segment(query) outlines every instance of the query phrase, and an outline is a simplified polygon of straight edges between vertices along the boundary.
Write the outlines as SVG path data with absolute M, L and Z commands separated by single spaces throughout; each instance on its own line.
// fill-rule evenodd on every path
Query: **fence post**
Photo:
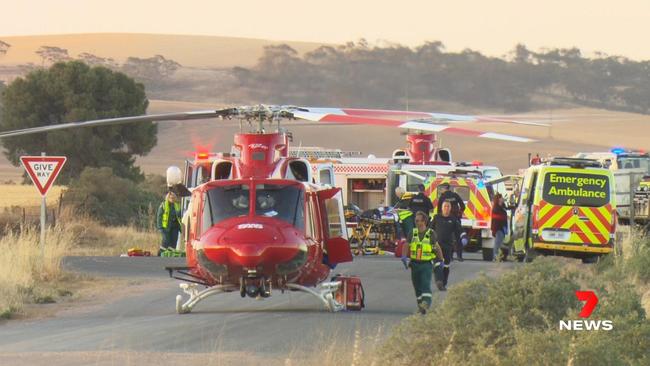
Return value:
M 634 202 L 635 192 L 635 188 L 634 183 L 636 174 L 634 172 L 630 172 L 629 187 L 630 200 L 629 203 L 629 210 L 630 216 L 629 218 L 630 222 L 629 224 L 632 229 L 635 225 L 635 209 Z
M 57 211 L 58 210 L 57 214 L 58 213 L 60 216 L 62 206 L 63 196 L 63 191 L 61 191 L 60 194 L 59 199 Z

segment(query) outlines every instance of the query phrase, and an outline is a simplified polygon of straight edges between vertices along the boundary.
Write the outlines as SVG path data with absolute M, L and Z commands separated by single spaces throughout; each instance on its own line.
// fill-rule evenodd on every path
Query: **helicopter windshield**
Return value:
M 249 185 L 230 185 L 214 187 L 207 192 L 209 201 L 204 210 L 209 210 L 212 219 L 212 223 L 217 223 L 227 219 L 235 217 L 248 216 L 249 212 L 250 198 L 249 190 Z
M 255 215 L 259 216 L 276 218 L 289 223 L 298 229 L 304 229 L 304 192 L 299 186 L 293 185 L 263 184 L 257 184 L 255 187 L 256 192 Z

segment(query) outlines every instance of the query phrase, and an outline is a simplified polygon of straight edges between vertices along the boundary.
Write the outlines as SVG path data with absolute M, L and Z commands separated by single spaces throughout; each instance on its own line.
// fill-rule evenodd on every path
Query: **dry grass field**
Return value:
M 151 34 L 107 33 L 98 34 L 82 34 L 0 37 L 0 39 L 12 46 L 7 54 L 0 59 L 0 65 L 13 65 L 31 63 L 41 65 L 41 59 L 35 52 L 40 47 L 46 45 L 67 49 L 71 57 L 75 57 L 79 54 L 85 52 L 102 57 L 110 57 L 121 63 L 128 57 L 135 57 L 146 58 L 159 54 L 176 61 L 186 67 L 217 68 L 240 66 L 253 66 L 262 53 L 263 47 L 267 45 L 285 43 L 289 44 L 301 53 L 309 51 L 319 47 L 321 43 L 295 42 L 291 41 L 283 42 L 256 39 L 228 37 Z
M 41 202 L 41 197 L 37 189 L 33 185 L 11 184 L 0 184 L 0 209 L 17 206 L 22 207 L 31 207 L 40 206 Z M 66 188 L 63 186 L 52 186 L 48 193 L 47 200 L 48 207 L 55 207 L 58 203 L 61 193 Z M 13 178 L 2 176 L 1 178 L 5 180 Z

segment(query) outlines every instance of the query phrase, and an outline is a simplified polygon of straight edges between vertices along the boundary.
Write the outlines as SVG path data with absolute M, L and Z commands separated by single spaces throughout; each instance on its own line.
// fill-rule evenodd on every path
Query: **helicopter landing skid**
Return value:
M 233 285 L 218 285 L 209 287 L 203 290 L 199 291 L 196 283 L 181 283 L 180 287 L 185 293 L 189 295 L 189 298 L 186 302 L 182 303 L 182 295 L 176 295 L 176 310 L 178 314 L 182 314 L 189 313 L 196 304 L 207 297 L 221 293 L 235 290 L 237 287 Z
M 296 284 L 285 284 L 290 289 L 292 289 L 305 292 L 315 296 L 321 301 L 330 312 L 337 312 L 343 310 L 344 308 L 343 304 L 339 304 L 334 297 L 334 294 L 338 289 L 341 284 L 341 281 L 334 281 L 332 282 L 324 282 L 316 289 Z

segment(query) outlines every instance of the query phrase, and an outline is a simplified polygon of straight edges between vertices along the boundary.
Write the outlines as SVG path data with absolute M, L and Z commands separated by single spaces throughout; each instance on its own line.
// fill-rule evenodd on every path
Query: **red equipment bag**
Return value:
M 364 290 L 360 278 L 355 276 L 347 276 L 335 275 L 332 280 L 335 281 L 341 281 L 341 285 L 335 295 L 335 299 L 344 306 L 345 310 L 350 310 L 359 311 L 365 307 L 364 298 Z
M 407 245 L 406 239 L 400 239 L 397 243 L 395 250 L 395 254 L 394 252 L 395 257 L 400 258 L 401 258 L 404 245 Z

